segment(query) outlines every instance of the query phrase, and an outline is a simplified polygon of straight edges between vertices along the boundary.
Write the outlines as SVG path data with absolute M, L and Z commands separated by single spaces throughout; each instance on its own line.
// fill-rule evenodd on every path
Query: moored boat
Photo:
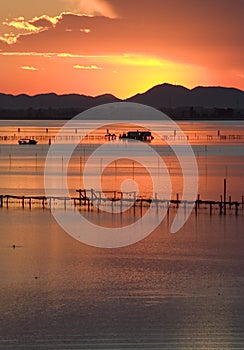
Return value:
M 149 142 L 153 140 L 154 138 L 151 133 L 150 131 L 140 131 L 136 130 L 138 131 L 131 131 L 127 132 L 127 134 L 124 133 L 118 137 L 121 139 L 132 139 L 136 140 Z
M 19 139 L 18 142 L 20 145 L 32 144 L 31 145 L 37 144 L 38 141 L 37 141 L 33 139 L 23 138 L 24 139 Z

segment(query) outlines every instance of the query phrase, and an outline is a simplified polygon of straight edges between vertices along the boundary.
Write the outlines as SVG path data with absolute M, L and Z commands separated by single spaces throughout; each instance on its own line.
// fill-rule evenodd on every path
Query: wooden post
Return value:
M 198 194 L 197 199 L 197 205 L 199 209 L 200 207 L 200 194 Z
M 97 202 L 97 210 L 99 214 L 100 211 L 100 199 L 98 199 Z
M 141 198 L 140 205 L 141 212 L 141 216 L 142 218 L 143 207 L 142 203 L 143 204 L 142 199 Z
M 101 204 L 101 192 L 99 192 L 99 202 L 98 200 L 100 206 Z
M 42 200 L 42 208 L 45 209 L 45 197 L 43 197 Z
M 66 211 L 67 205 L 66 200 L 66 196 L 64 199 L 64 208 Z
M 3 207 L 3 195 L 1 195 L 0 198 L 0 207 Z
M 120 212 L 122 216 L 123 208 L 123 192 L 121 192 L 120 206 Z
M 229 209 L 231 209 L 231 200 L 232 200 L 231 196 L 229 196 Z
M 136 205 L 136 192 L 134 192 L 134 206 L 133 204 L 134 215 L 135 217 Z
M 29 207 L 31 210 L 31 196 L 29 199 Z
M 6 196 L 6 206 L 8 209 L 9 203 L 9 196 Z
M 237 201 L 235 204 L 235 215 L 238 216 L 238 207 L 239 203 Z
M 93 206 L 94 196 L 94 191 L 95 190 L 91 189 L 91 206 Z
M 155 198 L 156 208 L 157 214 L 158 212 L 158 204 L 157 193 L 155 193 Z
M 244 207 L 244 196 L 242 194 L 242 210 Z
M 224 215 L 226 215 L 226 179 L 224 179 Z
M 198 202 L 196 199 L 195 204 L 195 215 L 199 214 L 198 213 Z
M 210 216 L 212 216 L 212 202 L 210 202 Z
M 222 195 L 220 196 L 219 209 L 219 215 L 222 215 L 222 204 L 223 202 Z
M 25 204 L 25 198 L 26 197 L 22 196 L 22 208 L 24 208 Z
M 176 207 L 179 208 L 179 194 L 177 192 L 176 196 L 177 204 L 176 202 Z
M 81 207 L 82 203 L 82 199 L 81 190 L 79 190 L 79 204 Z

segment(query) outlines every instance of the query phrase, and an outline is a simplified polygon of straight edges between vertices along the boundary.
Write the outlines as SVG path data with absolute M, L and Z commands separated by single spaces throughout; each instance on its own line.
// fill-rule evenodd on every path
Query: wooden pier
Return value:
M 68 209 L 78 207 L 82 208 L 88 211 L 97 210 L 98 213 L 103 211 L 103 207 L 108 205 L 111 206 L 111 213 L 122 213 L 127 209 L 133 209 L 134 215 L 139 209 L 141 213 L 143 213 L 143 208 L 146 209 L 150 206 L 154 207 L 156 211 L 166 207 L 170 210 L 172 208 L 178 209 L 181 203 L 185 208 L 189 205 L 193 205 L 194 209 L 195 215 L 202 211 L 208 212 L 210 216 L 214 214 L 222 215 L 233 214 L 237 216 L 242 213 L 244 213 L 244 196 L 242 196 L 241 201 L 232 201 L 230 195 L 227 201 L 225 194 L 224 198 L 221 194 L 219 201 L 209 200 L 202 200 L 198 194 L 196 201 L 192 202 L 180 199 L 178 194 L 176 195 L 176 199 L 158 199 L 156 193 L 154 198 L 150 197 L 137 197 L 135 192 L 103 191 L 105 192 L 97 191 L 93 189 L 80 189 L 75 191 L 78 195 L 73 197 L 51 196 L 52 197 L 42 196 L 28 196 L 4 195 L 0 195 L 0 208 L 8 208 L 19 207 L 32 209 L 36 207 L 44 209 L 59 208 Z M 119 208 L 116 212 L 115 207 Z

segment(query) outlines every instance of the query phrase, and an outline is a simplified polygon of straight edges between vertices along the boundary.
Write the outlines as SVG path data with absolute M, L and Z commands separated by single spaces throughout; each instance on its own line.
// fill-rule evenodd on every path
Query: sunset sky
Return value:
M 38 93 L 55 92 L 59 94 L 68 93 L 77 93 L 95 96 L 105 93 L 111 93 L 121 98 L 126 98 L 138 92 L 143 92 L 155 85 L 166 82 L 183 85 L 190 88 L 200 85 L 219 85 L 244 89 L 244 31 L 243 27 L 244 7 L 244 0 L 103 0 L 44 0 L 40 1 L 20 0 L 9 0 L 0 3 L 0 59 L 1 69 L 0 92 L 16 94 L 25 93 L 33 95 Z

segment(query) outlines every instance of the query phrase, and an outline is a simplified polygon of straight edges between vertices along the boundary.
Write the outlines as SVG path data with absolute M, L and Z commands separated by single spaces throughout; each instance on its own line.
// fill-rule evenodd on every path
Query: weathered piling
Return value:
M 136 192 L 134 192 L 134 206 L 133 204 L 134 212 L 134 217 L 136 213 L 135 214 L 136 208 Z
M 231 209 L 232 203 L 232 198 L 233 197 L 229 196 L 229 209 Z
M 226 179 L 224 179 L 224 215 L 226 215 L 226 192 L 227 188 L 226 183 Z
M 237 201 L 235 204 L 235 215 L 238 216 L 238 210 L 239 204 Z
M 223 203 L 223 199 L 222 195 L 220 195 L 219 210 L 219 215 L 222 215 Z
M 141 215 L 142 217 L 143 209 L 143 201 L 141 199 L 140 204 L 140 209 Z
M 198 200 L 195 201 L 195 207 L 194 205 L 195 210 L 195 214 L 197 217 L 198 213 Z
M 211 202 L 209 203 L 210 207 L 210 213 L 209 211 L 211 217 L 212 215 L 212 211 L 213 203 Z
M 199 209 L 200 207 L 200 194 L 198 194 L 197 199 L 197 205 Z

